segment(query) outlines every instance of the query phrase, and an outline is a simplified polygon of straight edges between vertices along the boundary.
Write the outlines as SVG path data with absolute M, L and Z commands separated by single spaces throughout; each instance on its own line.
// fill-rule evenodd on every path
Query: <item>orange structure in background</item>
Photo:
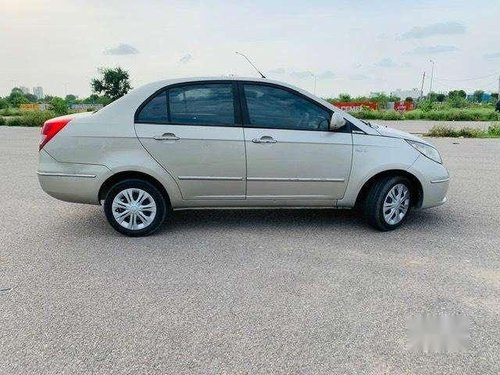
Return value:
M 332 104 L 341 109 L 345 111 L 357 111 L 365 109 L 378 110 L 379 106 L 377 102 L 371 101 L 351 101 L 349 102 L 333 102 Z M 401 101 L 388 104 L 393 104 L 393 108 L 380 108 L 383 109 L 393 109 L 397 111 L 410 111 L 415 109 L 415 103 L 408 101 Z
M 24 103 L 19 105 L 19 109 L 22 111 L 39 111 L 40 109 L 40 104 L 36 103 Z
M 334 102 L 333 105 L 345 111 L 356 111 L 361 110 L 366 108 L 374 110 L 378 110 L 378 104 L 377 102 L 373 102 L 369 101 L 371 102 Z
M 394 105 L 394 110 L 399 111 L 410 111 L 414 109 L 415 109 L 415 105 L 413 102 L 407 101 L 402 101 L 400 102 L 395 102 Z

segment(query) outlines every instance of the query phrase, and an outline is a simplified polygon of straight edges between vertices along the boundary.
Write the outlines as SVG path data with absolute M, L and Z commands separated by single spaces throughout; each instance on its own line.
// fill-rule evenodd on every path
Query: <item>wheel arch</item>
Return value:
M 142 172 L 129 170 L 130 171 L 124 171 L 118 172 L 107 178 L 101 186 L 99 190 L 98 197 L 99 202 L 105 199 L 107 194 L 113 185 L 121 181 L 128 179 L 138 179 L 146 181 L 152 184 L 161 192 L 165 199 L 168 206 L 171 207 L 170 197 L 165 187 L 159 180 L 152 176 L 146 173 Z
M 399 169 L 392 169 L 379 172 L 368 179 L 364 184 L 358 193 L 355 203 L 355 207 L 361 207 L 370 189 L 374 184 L 377 181 L 382 178 L 401 176 L 409 179 L 411 183 L 411 206 L 417 208 L 421 207 L 423 200 L 423 189 L 422 184 L 416 176 L 409 172 L 405 170 Z

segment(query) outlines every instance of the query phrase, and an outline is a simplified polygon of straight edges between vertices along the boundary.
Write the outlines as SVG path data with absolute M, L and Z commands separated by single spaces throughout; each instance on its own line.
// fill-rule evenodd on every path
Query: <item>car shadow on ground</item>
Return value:
M 301 231 L 309 229 L 320 230 L 357 230 L 378 232 L 366 223 L 361 213 L 355 210 L 339 209 L 235 209 L 213 210 L 206 209 L 202 210 L 188 210 L 174 211 L 163 226 L 153 235 L 158 236 L 182 232 L 220 230 L 238 230 L 253 231 L 260 230 Z M 74 233 L 75 221 L 80 228 L 90 235 L 99 235 L 108 236 L 114 233 L 119 236 L 107 223 L 102 209 L 96 207 L 91 210 L 77 214 L 73 220 L 61 222 L 58 229 L 60 233 Z M 441 227 L 446 227 L 449 216 L 434 210 L 414 210 L 403 225 L 406 230 L 437 230 Z
M 194 210 L 176 211 L 166 225 L 160 229 L 159 234 L 169 230 L 178 231 L 185 230 L 218 228 L 223 227 L 229 229 L 281 229 L 293 229 L 302 230 L 309 228 L 331 230 L 342 230 L 349 229 L 377 231 L 367 224 L 361 212 L 355 210 L 339 209 L 264 209 L 257 210 L 247 209 L 239 210 Z M 445 225 L 443 216 L 432 210 L 414 210 L 403 225 L 409 229 L 431 229 L 435 230 Z

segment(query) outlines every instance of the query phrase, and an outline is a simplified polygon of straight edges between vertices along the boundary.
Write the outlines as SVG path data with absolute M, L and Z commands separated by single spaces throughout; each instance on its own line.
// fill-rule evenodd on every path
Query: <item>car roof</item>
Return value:
M 147 87 L 148 89 L 155 88 L 159 89 L 173 84 L 187 83 L 191 82 L 206 81 L 246 81 L 262 83 L 270 83 L 291 88 L 298 91 L 304 91 L 297 87 L 284 82 L 274 80 L 266 78 L 249 77 L 233 76 L 203 76 L 201 77 L 185 77 L 172 79 L 168 79 L 156 81 L 149 83 L 139 87 L 138 89 L 141 88 Z

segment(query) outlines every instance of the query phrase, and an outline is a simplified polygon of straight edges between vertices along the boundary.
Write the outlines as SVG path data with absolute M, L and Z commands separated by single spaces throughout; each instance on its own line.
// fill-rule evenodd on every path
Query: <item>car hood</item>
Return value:
M 426 144 L 432 146 L 434 146 L 433 145 L 420 137 L 417 136 L 406 132 L 378 124 L 371 123 L 375 128 L 380 135 L 388 137 L 410 140 Z

